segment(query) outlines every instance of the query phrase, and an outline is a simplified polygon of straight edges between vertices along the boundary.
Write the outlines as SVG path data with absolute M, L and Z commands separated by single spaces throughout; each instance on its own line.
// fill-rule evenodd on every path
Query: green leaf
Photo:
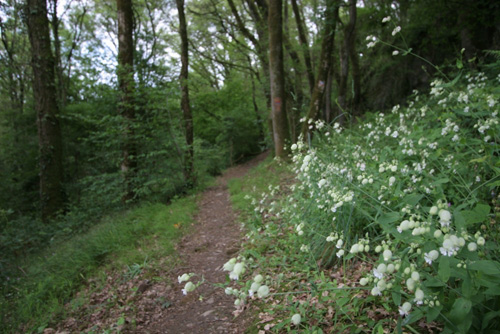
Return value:
M 427 287 L 431 288 L 434 287 L 440 287 L 445 286 L 445 283 L 444 283 L 436 278 L 429 275 L 427 279 L 424 282 L 424 286 Z
M 337 306 L 340 307 L 344 306 L 348 302 L 350 298 L 348 297 L 344 297 L 339 299 L 336 301 Z
M 435 320 L 439 315 L 441 311 L 443 306 L 441 305 L 439 306 L 429 307 L 426 315 L 426 319 L 428 323 L 429 323 Z
M 500 317 L 500 311 L 490 311 L 483 317 L 482 326 L 482 331 L 486 329 L 488 326 L 490 321 L 495 318 L 498 317 Z
M 460 212 L 461 215 L 465 221 L 466 226 L 469 226 L 473 224 L 482 222 L 486 220 L 490 211 L 490 207 L 487 205 L 482 204 L 478 204 L 473 210 L 464 210 Z
M 498 286 L 493 286 L 488 289 L 485 291 L 484 292 L 485 295 L 493 295 L 497 296 L 500 295 L 500 286 L 496 285 Z
M 403 202 L 413 207 L 421 200 L 424 196 L 420 194 L 410 194 L 403 199 Z
M 457 231 L 461 231 L 466 230 L 467 226 L 466 221 L 463 215 L 462 214 L 463 211 L 461 211 L 455 210 L 453 213 L 454 218 L 454 222 L 457 229 Z
M 394 302 L 395 305 L 397 306 L 401 305 L 401 294 L 399 292 L 393 291 L 392 292 L 392 298 Z
M 400 216 L 399 212 L 388 212 L 390 213 L 386 213 L 379 217 L 377 220 L 380 224 L 389 224 L 399 220 L 400 218 Z
M 390 224 L 399 220 L 400 216 L 399 212 L 389 212 L 391 213 L 386 213 L 380 216 L 377 220 L 377 221 L 386 233 L 393 235 L 393 237 L 399 240 L 402 238 L 400 233 L 397 231 L 395 227 L 390 225 Z
M 444 184 L 449 182 L 449 178 L 442 178 L 440 179 L 439 179 L 431 183 L 432 186 L 435 186 L 440 184 Z
M 493 261 L 489 260 L 481 260 L 475 262 L 468 265 L 468 269 L 476 270 L 484 273 L 490 275 L 500 275 L 500 263 L 498 262 Z
M 472 307 L 472 303 L 470 300 L 463 298 L 459 298 L 455 300 L 455 301 L 451 309 L 449 316 L 450 321 L 456 326 L 463 330 L 460 332 L 467 332 L 471 324 L 471 318 L 472 314 L 470 312 Z
M 423 317 L 423 313 L 421 309 L 416 309 L 411 311 L 408 317 L 407 316 L 403 322 L 403 326 L 413 323 L 419 320 Z
M 445 256 L 441 256 L 440 259 L 438 269 L 438 276 L 443 282 L 447 282 L 450 276 L 450 264 L 449 257 Z

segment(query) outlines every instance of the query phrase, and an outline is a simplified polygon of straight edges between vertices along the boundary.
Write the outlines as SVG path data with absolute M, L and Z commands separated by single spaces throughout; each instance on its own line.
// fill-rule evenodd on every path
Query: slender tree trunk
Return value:
M 25 10 L 32 53 L 33 71 L 34 76 L 33 87 L 37 116 L 38 138 L 39 142 L 40 186 L 41 213 L 43 222 L 47 222 L 63 209 L 64 199 L 63 185 L 62 146 L 62 140 L 61 131 L 58 119 L 58 107 L 56 95 L 54 72 L 54 60 L 50 44 L 49 23 L 47 16 L 47 5 L 46 0 L 28 0 Z
M 136 147 L 134 137 L 134 127 L 135 119 L 133 95 L 134 85 L 133 52 L 134 48 L 133 39 L 133 19 L 132 0 L 117 0 L 118 26 L 118 68 L 117 72 L 121 98 L 119 105 L 118 112 L 122 116 L 125 123 L 125 129 L 122 146 L 122 155 L 121 170 L 123 175 L 126 188 L 125 193 L 122 199 L 124 202 L 132 200 L 135 196 L 133 181 L 137 168 L 136 153 Z
M 258 125 L 259 135 L 259 139 L 264 141 L 265 137 L 263 123 L 263 121 L 259 111 L 256 99 L 256 89 L 253 74 L 250 74 L 250 78 L 252 85 L 252 100 L 254 111 L 256 116 L 256 120 Z
M 266 83 L 270 83 L 269 63 L 267 55 L 268 35 L 266 28 L 268 25 L 265 19 L 268 15 L 268 7 L 265 0 L 245 0 L 250 10 L 250 13 L 255 23 L 258 39 L 246 28 L 244 23 L 239 14 L 233 0 L 227 0 L 227 1 L 232 13 L 236 20 L 237 26 L 241 33 L 251 42 L 255 49 L 260 62 L 263 73 L 263 79 L 265 83 L 263 86 L 264 94 L 266 98 L 266 105 L 268 111 L 272 109 L 271 95 L 270 86 Z M 273 129 L 272 112 L 269 112 L 267 121 L 270 136 L 274 142 Z
M 272 103 L 272 113 L 273 133 L 275 152 L 276 156 L 282 158 L 286 157 L 285 143 L 290 139 L 286 111 L 286 98 L 284 80 L 283 47 L 282 10 L 282 0 L 274 0 L 269 2 L 268 27 L 269 25 L 270 73 L 270 79 Z
M 327 80 L 325 96 L 325 103 L 324 118 L 326 122 L 326 123 L 330 123 L 332 119 L 333 109 L 333 105 L 331 97 L 332 93 L 333 83 L 333 66 L 332 66 L 329 71 L 328 77 Z
M 292 7 L 294 14 L 299 35 L 299 40 L 302 47 L 303 54 L 306 67 L 308 80 L 309 84 L 310 92 L 312 94 L 314 87 L 314 74 L 311 59 L 309 47 L 303 22 L 298 5 L 297 4 L 297 0 L 291 0 Z
M 349 37 L 346 41 L 346 47 L 349 58 L 351 69 L 352 74 L 351 75 L 353 83 L 352 111 L 353 115 L 359 115 L 359 107 L 361 99 L 361 82 L 360 84 L 361 78 L 359 67 L 359 56 L 355 49 L 356 33 L 357 9 L 357 0 L 349 0 Z
M 340 114 L 347 111 L 347 86 L 349 71 L 349 62 L 347 46 L 347 40 L 349 37 L 347 31 L 345 31 L 344 39 L 344 43 L 340 47 L 339 53 L 340 55 L 340 79 L 338 91 L 339 115 Z
M 181 89 L 181 108 L 184 114 L 185 134 L 187 149 L 184 164 L 184 172 L 186 181 L 191 187 L 195 182 L 194 169 L 193 165 L 194 161 L 193 134 L 193 120 L 189 100 L 188 73 L 189 60 L 188 51 L 188 41 L 187 28 L 184 9 L 184 0 L 176 0 L 179 19 L 179 31 L 181 39 L 181 61 L 182 63 L 180 75 Z
M 338 20 L 339 6 L 339 0 L 332 0 L 327 2 L 325 17 L 325 22 L 318 71 L 315 84 L 310 103 L 308 114 L 302 128 L 302 134 L 305 140 L 311 131 L 310 127 L 309 120 L 316 120 L 318 113 L 322 110 L 323 98 L 324 93 L 329 71 L 332 65 L 335 34 L 336 25 Z
M 52 18 L 51 20 L 52 32 L 54 39 L 54 56 L 55 64 L 57 79 L 57 95 L 60 109 L 65 107 L 66 101 L 66 89 L 64 79 L 62 62 L 61 55 L 61 44 L 59 34 L 59 29 L 60 21 L 57 15 L 57 4 L 58 0 L 50 0 L 52 4 L 52 12 L 51 14 Z

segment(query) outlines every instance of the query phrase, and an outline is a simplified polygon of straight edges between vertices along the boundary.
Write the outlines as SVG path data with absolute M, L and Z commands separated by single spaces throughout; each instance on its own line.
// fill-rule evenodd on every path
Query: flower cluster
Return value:
M 466 86 L 448 87 L 440 78 L 431 83 L 430 97 L 426 101 L 416 92 L 408 107 L 395 106 L 390 114 L 379 113 L 371 115 L 354 129 L 342 129 L 341 136 L 331 127 L 317 133 L 316 146 L 308 149 L 302 141 L 292 146 L 294 170 L 300 183 L 292 187 L 296 197 L 287 199 L 288 206 L 281 212 L 293 225 L 300 240 L 297 248 L 308 254 L 336 254 L 327 258 L 333 262 L 341 258 L 356 258 L 366 261 L 376 258 L 373 269 L 359 280 L 360 286 L 369 287 L 371 295 L 388 300 L 392 299 L 401 315 L 410 316 L 415 305 L 425 312 L 437 307 L 436 317 L 444 309 L 443 296 L 452 296 L 461 277 L 456 271 L 472 267 L 484 257 L 487 237 L 477 225 L 487 221 L 489 207 L 482 204 L 476 191 L 481 180 L 494 180 L 497 171 L 484 163 L 490 161 L 485 156 L 486 152 L 498 152 L 500 127 L 498 120 L 498 105 L 484 73 L 466 76 Z M 373 36 L 368 36 L 369 48 L 379 41 Z M 450 276 L 456 275 L 450 289 L 445 285 Z M 401 28 L 395 27 L 394 34 L 399 33 Z

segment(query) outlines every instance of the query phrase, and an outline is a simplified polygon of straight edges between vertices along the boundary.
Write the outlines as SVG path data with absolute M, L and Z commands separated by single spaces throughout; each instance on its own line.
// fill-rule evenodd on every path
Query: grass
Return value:
M 253 169 L 246 175 L 242 178 L 235 179 L 231 179 L 228 184 L 232 205 L 234 209 L 240 213 L 241 219 L 245 219 L 247 215 L 253 212 L 253 205 L 249 205 L 249 201 L 248 197 L 254 197 L 265 192 L 269 192 L 270 188 L 280 183 L 285 178 L 290 177 L 290 173 L 286 164 L 275 161 L 271 155 L 266 160 Z
M 106 217 L 97 225 L 84 234 L 57 245 L 49 247 L 41 254 L 31 256 L 18 265 L 24 274 L 0 299 L 0 310 L 3 319 L 0 328 L 1 333 L 12 333 L 19 330 L 19 326 L 23 324 L 25 332 L 41 332 L 50 322 L 55 320 L 62 314 L 64 306 L 88 278 L 95 275 L 102 269 L 111 270 L 127 268 L 131 271 L 137 268 L 137 263 L 153 262 L 174 252 L 174 244 L 186 227 L 191 224 L 193 216 L 197 209 L 196 197 L 193 195 L 176 200 L 167 206 L 162 204 L 144 204 L 125 212 Z

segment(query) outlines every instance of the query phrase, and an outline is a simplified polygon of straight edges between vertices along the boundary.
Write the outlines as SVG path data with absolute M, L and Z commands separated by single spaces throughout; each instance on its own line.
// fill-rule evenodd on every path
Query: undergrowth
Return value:
M 274 185 L 271 179 L 265 193 L 258 186 L 260 180 L 266 180 L 265 166 L 259 167 L 263 175 L 243 181 L 250 185 L 237 191 L 244 183 L 232 187 L 234 203 L 245 212 L 247 234 L 244 251 L 225 265 L 230 278 L 237 280 L 226 288 L 226 293 L 233 296 L 238 310 L 249 302 L 257 307 L 259 319 L 250 331 L 305 333 L 385 333 L 389 332 L 408 333 L 496 333 L 500 325 L 500 288 L 499 218 L 498 189 L 500 180 L 499 143 L 499 76 L 473 72 L 447 84 L 439 80 L 434 81 L 428 96 L 415 92 L 407 106 L 397 106 L 387 113 L 373 113 L 352 127 L 316 123 L 317 132 L 311 146 L 301 143 L 292 146 L 296 184 Z
M 41 254 L 29 256 L 22 263 L 18 263 L 19 277 L 9 277 L 4 282 L 0 299 L 0 311 L 2 318 L 1 333 L 24 332 L 42 332 L 47 325 L 61 317 L 66 303 L 70 301 L 73 295 L 86 281 L 100 270 L 118 270 L 127 267 L 131 276 L 146 265 L 153 266 L 156 260 L 173 253 L 173 243 L 181 234 L 181 227 L 189 226 L 197 207 L 194 195 L 175 200 L 170 205 L 156 204 L 144 204 L 128 211 L 103 218 L 101 222 L 82 235 L 76 236 L 62 243 L 49 247 Z

